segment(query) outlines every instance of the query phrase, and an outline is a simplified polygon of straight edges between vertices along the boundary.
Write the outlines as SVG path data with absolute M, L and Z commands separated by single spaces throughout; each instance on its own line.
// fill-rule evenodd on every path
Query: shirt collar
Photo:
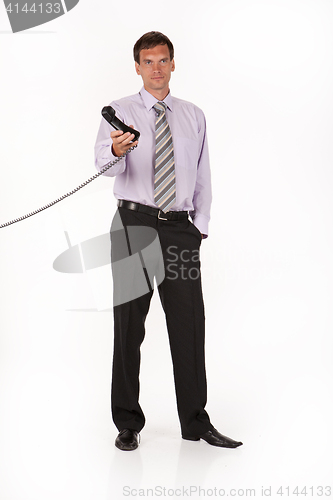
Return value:
M 140 93 L 141 96 L 143 100 L 144 104 L 148 111 L 158 102 L 160 102 L 155 97 L 146 90 L 143 86 L 139 93 Z M 170 90 L 168 94 L 163 101 L 167 106 L 170 111 L 172 111 L 172 97 L 170 92 Z

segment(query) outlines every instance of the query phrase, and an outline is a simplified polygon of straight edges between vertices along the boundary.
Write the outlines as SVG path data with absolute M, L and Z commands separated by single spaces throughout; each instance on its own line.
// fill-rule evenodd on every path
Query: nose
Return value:
M 156 72 L 160 72 L 161 68 L 160 63 L 158 62 L 154 62 L 153 65 L 153 71 Z

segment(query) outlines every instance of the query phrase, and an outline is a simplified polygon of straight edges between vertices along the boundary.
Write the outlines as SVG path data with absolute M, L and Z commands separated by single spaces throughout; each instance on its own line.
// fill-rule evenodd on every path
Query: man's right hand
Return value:
M 115 156 L 119 157 L 126 153 L 128 149 L 138 144 L 139 141 L 131 142 L 135 136 L 129 132 L 124 133 L 122 130 L 118 130 L 111 132 L 110 136 L 113 142 L 112 147 L 112 151 Z M 133 124 L 129 126 L 133 129 Z

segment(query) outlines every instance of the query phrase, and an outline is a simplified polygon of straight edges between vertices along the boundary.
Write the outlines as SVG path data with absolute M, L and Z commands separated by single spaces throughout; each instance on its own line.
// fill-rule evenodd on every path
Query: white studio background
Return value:
M 142 348 L 141 401 L 147 420 L 138 451 L 125 455 L 114 448 L 115 429 L 110 416 L 110 385 L 112 350 L 111 272 L 107 266 L 82 274 L 58 274 L 52 267 L 53 260 L 68 247 L 65 230 L 73 245 L 108 231 L 115 208 L 112 178 L 100 178 L 69 199 L 31 218 L 0 230 L 1 279 L 0 354 L 0 500 L 121 499 L 126 485 L 135 491 L 160 485 L 170 489 L 188 485 L 205 488 L 236 488 L 240 497 L 247 488 L 256 488 L 256 496 L 263 496 L 261 487 L 272 488 L 270 496 L 278 498 L 277 487 L 307 487 L 314 498 L 331 480 L 332 360 L 332 170 L 333 3 L 329 0 L 225 0 L 188 3 L 172 0 L 160 6 L 154 2 L 80 2 L 71 12 L 49 23 L 13 36 L 4 8 L 0 7 L 1 129 L 0 224 L 25 214 L 63 195 L 95 173 L 93 150 L 102 107 L 117 98 L 138 92 L 142 81 L 135 73 L 131 47 L 145 31 L 160 30 L 174 42 L 176 67 L 171 80 L 172 94 L 200 105 L 207 117 L 214 195 L 209 238 L 202 243 L 202 268 L 207 325 L 206 350 L 209 399 L 207 409 L 215 426 L 223 433 L 245 442 L 238 450 L 220 449 L 180 440 L 167 334 L 157 292 L 147 320 L 147 335 Z

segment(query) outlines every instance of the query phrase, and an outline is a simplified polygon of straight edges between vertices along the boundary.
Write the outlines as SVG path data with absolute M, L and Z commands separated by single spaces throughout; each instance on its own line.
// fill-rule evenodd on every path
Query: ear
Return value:
M 171 71 L 173 72 L 175 69 L 175 63 L 174 58 L 171 62 Z
M 135 61 L 135 65 L 136 73 L 139 75 L 141 75 L 140 71 L 140 67 L 138 63 L 136 62 Z

